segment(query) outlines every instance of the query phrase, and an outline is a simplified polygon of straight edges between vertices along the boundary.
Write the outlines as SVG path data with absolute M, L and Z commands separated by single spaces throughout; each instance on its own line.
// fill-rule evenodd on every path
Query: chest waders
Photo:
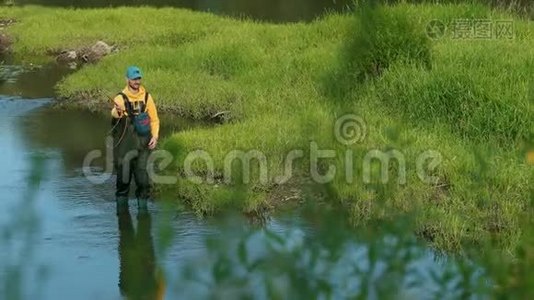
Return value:
M 112 121 L 113 128 L 112 132 L 114 148 L 113 154 L 114 162 L 114 167 L 117 175 L 116 186 L 116 190 L 117 212 L 128 209 L 128 200 L 131 180 L 133 175 L 136 186 L 135 194 L 138 202 L 138 210 L 147 210 L 147 201 L 149 197 L 150 189 L 149 177 L 147 171 L 147 163 L 150 152 L 148 146 L 151 136 L 149 131 L 146 135 L 146 131 L 139 133 L 139 129 L 136 125 L 137 116 L 142 115 L 142 126 L 150 126 L 150 120 L 146 121 L 146 105 L 148 98 L 148 92 L 145 92 L 145 96 L 144 100 L 139 106 L 137 113 L 134 110 L 131 102 L 125 94 L 119 93 L 123 98 L 128 116 L 118 119 L 113 118 Z

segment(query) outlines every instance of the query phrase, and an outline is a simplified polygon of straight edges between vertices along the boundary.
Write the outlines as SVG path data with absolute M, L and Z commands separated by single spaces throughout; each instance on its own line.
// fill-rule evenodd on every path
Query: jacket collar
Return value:
M 134 99 L 138 98 L 143 95 L 145 94 L 145 88 L 141 85 L 138 92 L 136 93 L 132 93 L 128 88 L 128 86 L 125 87 L 122 92 L 130 99 Z

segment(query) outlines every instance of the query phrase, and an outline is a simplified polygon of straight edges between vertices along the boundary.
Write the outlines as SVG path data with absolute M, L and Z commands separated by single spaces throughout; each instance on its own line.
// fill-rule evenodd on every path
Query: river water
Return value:
M 96 7 L 138 6 L 145 5 L 160 7 L 166 6 L 175 7 L 186 8 L 199 11 L 206 11 L 218 14 L 237 17 L 245 17 L 263 21 L 276 22 L 284 22 L 309 21 L 326 12 L 335 10 L 339 11 L 347 9 L 352 0 L 240 0 L 128 0 L 86 0 L 82 1 L 76 0 L 12 0 L 16 5 L 33 4 L 50 6 L 71 7 L 83 8 Z
M 466 261 L 437 256 L 413 236 L 378 230 L 371 238 L 338 220 L 333 223 L 325 221 L 339 218 L 325 212 L 309 217 L 298 208 L 278 213 L 259 225 L 240 215 L 199 218 L 183 207 L 177 199 L 162 199 L 150 205 L 150 214 L 139 216 L 133 204 L 129 213 L 117 217 L 113 195 L 113 178 L 102 184 L 93 184 L 83 176 L 82 163 L 87 152 L 97 149 L 104 151 L 106 133 L 110 129 L 108 116 L 81 110 L 65 110 L 51 109 L 53 90 L 47 84 L 33 84 L 41 78 L 56 80 L 66 73 L 53 65 L 29 71 L 10 66 L 12 76 L 0 84 L 0 132 L 4 140 L 0 144 L 0 204 L 0 299 L 183 299 L 253 298 L 262 299 L 280 298 L 298 299 L 323 298 L 344 299 L 363 294 L 365 298 L 378 299 L 386 295 L 407 298 L 431 299 L 443 293 L 443 299 L 453 299 L 480 284 L 483 271 Z M 202 125 L 163 116 L 163 137 L 169 133 Z M 458 287 L 460 267 L 464 272 L 463 286 Z M 470 270 L 466 279 L 465 268 Z

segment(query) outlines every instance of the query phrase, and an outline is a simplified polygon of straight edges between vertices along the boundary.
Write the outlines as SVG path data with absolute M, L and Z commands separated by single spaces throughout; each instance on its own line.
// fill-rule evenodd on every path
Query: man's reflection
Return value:
M 122 296 L 128 299 L 163 299 L 164 291 L 164 281 L 161 272 L 157 269 L 151 232 L 151 215 L 147 212 L 140 212 L 137 218 L 138 220 L 137 232 L 135 231 L 129 211 L 127 209 L 117 211 L 119 232 L 119 247 L 120 265 L 119 286 Z

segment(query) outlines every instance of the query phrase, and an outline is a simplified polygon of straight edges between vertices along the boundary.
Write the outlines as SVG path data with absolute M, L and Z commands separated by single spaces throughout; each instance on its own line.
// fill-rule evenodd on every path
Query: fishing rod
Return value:
M 113 147 L 114 148 L 118 147 L 122 141 L 124 137 L 128 126 L 125 124 L 121 135 L 118 141 Z M 123 116 L 119 116 L 119 119 L 113 127 L 109 130 L 107 134 L 108 136 L 112 134 L 112 133 L 115 129 L 121 122 L 123 120 Z M 110 94 L 106 91 L 104 91 L 107 97 L 113 104 L 113 105 L 117 105 L 116 104 L 113 98 L 108 95 Z

